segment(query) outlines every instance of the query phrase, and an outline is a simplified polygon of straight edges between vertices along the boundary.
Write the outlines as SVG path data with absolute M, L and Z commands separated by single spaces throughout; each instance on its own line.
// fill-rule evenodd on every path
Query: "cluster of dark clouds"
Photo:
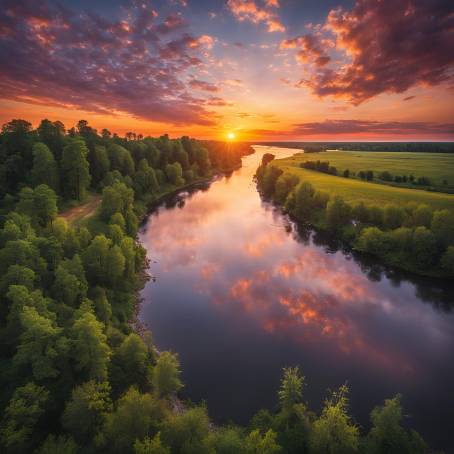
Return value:
M 214 123 L 208 110 L 209 100 L 191 95 L 182 77 L 184 71 L 198 68 L 202 63 L 200 56 L 212 42 L 209 36 L 193 36 L 185 32 L 185 19 L 177 14 L 160 19 L 148 0 L 133 3 L 121 19 L 109 19 L 90 12 L 76 12 L 58 4 L 47 1 L 21 0 L 3 0 L 0 6 L 0 92 L 2 98 L 18 101 L 65 107 L 77 108 L 98 113 L 126 112 L 138 118 L 180 124 L 197 124 L 208 125 Z
M 448 0 L 358 0 L 350 11 L 340 8 L 330 11 L 324 24 L 313 28 L 309 33 L 281 43 L 281 48 L 298 48 L 297 59 L 313 66 L 310 75 L 301 79 L 297 86 L 309 87 L 319 97 L 330 96 L 345 98 L 355 105 L 382 93 L 402 93 L 413 86 L 424 85 L 452 84 L 454 80 L 454 3 Z M 333 48 L 343 53 L 344 58 L 335 61 L 330 55 Z

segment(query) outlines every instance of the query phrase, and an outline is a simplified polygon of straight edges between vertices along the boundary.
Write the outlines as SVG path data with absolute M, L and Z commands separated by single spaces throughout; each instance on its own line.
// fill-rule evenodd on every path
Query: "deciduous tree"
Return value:
M 87 159 L 88 151 L 84 141 L 79 139 L 73 139 L 69 144 L 64 147 L 61 160 L 62 184 L 66 197 L 78 200 L 82 200 L 89 186 L 91 179 L 89 171 L 89 164 Z

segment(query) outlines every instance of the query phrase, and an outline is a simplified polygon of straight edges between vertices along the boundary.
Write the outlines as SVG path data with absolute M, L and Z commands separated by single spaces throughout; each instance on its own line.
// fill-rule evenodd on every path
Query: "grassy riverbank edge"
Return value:
M 315 233 L 322 233 L 332 239 L 340 243 L 343 248 L 353 252 L 364 258 L 372 258 L 385 267 L 407 273 L 413 276 L 409 277 L 418 277 L 434 279 L 442 281 L 451 280 L 452 275 L 439 269 L 435 272 L 421 270 L 415 267 L 405 266 L 396 261 L 383 259 L 382 257 L 363 251 L 355 246 L 355 241 L 350 239 L 348 229 L 345 235 L 343 230 L 340 234 L 334 234 L 330 232 L 322 218 L 315 222 L 308 222 L 300 220 L 296 216 L 285 210 L 284 206 L 279 204 L 271 199 L 266 197 L 257 185 L 257 190 L 264 201 L 270 203 L 281 211 L 281 213 L 289 217 L 289 219 L 300 227 L 312 229 Z
M 342 226 L 334 232 L 329 229 L 326 220 L 326 214 L 322 211 L 317 213 L 310 221 L 301 219 L 285 208 L 286 200 L 280 203 L 273 198 L 265 194 L 258 177 L 260 169 L 259 167 L 255 176 L 258 191 L 263 199 L 280 208 L 284 214 L 289 215 L 293 222 L 302 226 L 309 227 L 316 231 L 328 234 L 341 243 L 357 253 L 365 257 L 372 257 L 385 266 L 393 268 L 413 274 L 418 276 L 442 280 L 452 279 L 452 273 L 444 270 L 439 266 L 434 265 L 431 269 L 422 269 L 414 265 L 403 260 L 401 255 L 396 254 L 392 256 L 377 255 L 367 251 L 362 250 L 358 245 L 358 240 L 361 231 L 368 227 L 378 227 L 372 223 L 363 224 L 351 222 L 347 225 Z M 269 165 L 282 170 L 285 175 L 285 170 L 279 166 L 279 160 L 273 161 Z M 298 182 L 296 186 L 305 181 L 298 177 Z M 346 204 L 352 208 L 351 202 Z M 314 190 L 319 190 L 315 185 Z

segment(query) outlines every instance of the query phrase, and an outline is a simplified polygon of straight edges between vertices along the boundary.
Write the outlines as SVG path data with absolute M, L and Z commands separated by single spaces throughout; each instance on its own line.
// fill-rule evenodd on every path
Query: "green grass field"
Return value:
M 351 152 L 333 151 L 329 152 L 305 154 L 299 153 L 291 157 L 273 161 L 273 165 L 280 167 L 284 171 L 297 175 L 301 181 L 306 181 L 312 184 L 315 189 L 324 191 L 340 196 L 346 201 L 352 204 L 362 201 L 368 204 L 373 204 L 383 206 L 388 203 L 405 204 L 412 202 L 424 203 L 435 209 L 454 209 L 454 195 L 417 189 L 411 189 L 387 185 L 376 182 L 367 182 L 357 179 L 334 176 L 316 171 L 300 168 L 299 164 L 309 159 L 327 161 L 337 167 L 338 171 L 348 168 L 352 171 L 367 170 L 380 171 L 387 170 L 392 173 L 405 173 L 432 178 L 437 178 L 441 181 L 445 178 L 454 179 L 454 155 L 419 153 L 407 153 Z M 418 171 L 425 172 L 420 175 Z M 384 155 L 380 159 L 379 155 Z
M 389 171 L 393 176 L 400 175 L 408 175 L 413 174 L 416 178 L 421 177 L 428 177 L 434 186 L 442 188 L 445 179 L 450 187 L 454 187 L 454 154 L 444 153 L 420 153 L 398 152 L 372 152 L 350 151 L 337 151 L 336 150 L 318 153 L 298 154 L 294 156 L 300 161 L 318 160 L 325 161 L 329 161 L 331 166 L 335 166 L 340 173 L 347 169 L 353 172 L 357 173 L 361 171 L 373 170 L 376 175 L 383 171 Z

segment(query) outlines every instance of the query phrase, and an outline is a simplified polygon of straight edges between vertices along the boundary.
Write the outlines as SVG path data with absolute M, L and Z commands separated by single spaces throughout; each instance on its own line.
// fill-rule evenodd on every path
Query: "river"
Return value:
M 143 303 L 139 315 L 141 321 L 151 329 L 154 342 L 160 350 L 168 349 L 179 354 L 185 387 L 182 395 L 196 402 L 206 400 L 211 417 L 217 422 L 246 423 L 259 408 L 276 409 L 279 382 L 283 366 L 299 366 L 306 378 L 304 397 L 313 410 L 319 411 L 327 391 L 346 383 L 350 386 L 351 412 L 362 427 L 369 428 L 369 411 L 386 398 L 402 393 L 407 423 L 420 432 L 435 449 L 454 450 L 454 316 L 451 308 L 454 304 L 454 285 L 403 275 L 357 256 L 313 232 L 299 232 L 294 224 L 277 209 L 262 201 L 253 182 L 253 176 L 264 152 L 271 152 L 278 157 L 289 156 L 297 151 L 279 148 L 255 147 L 257 153 L 243 158 L 243 167 L 227 176 L 218 178 L 204 188 L 180 194 L 157 208 L 148 217 L 140 230 L 140 238 L 150 260 L 149 273 L 156 278 L 148 282 L 142 292 Z

